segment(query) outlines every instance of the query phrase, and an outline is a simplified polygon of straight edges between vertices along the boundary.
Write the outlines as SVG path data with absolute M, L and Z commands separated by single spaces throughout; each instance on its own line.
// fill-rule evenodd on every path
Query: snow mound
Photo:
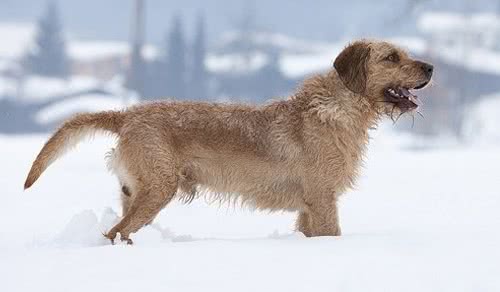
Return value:
M 89 247 L 93 247 L 97 246 L 110 245 L 110 241 L 103 236 L 108 231 L 122 219 L 112 208 L 108 207 L 103 212 L 99 220 L 95 211 L 91 210 L 85 210 L 73 216 L 59 234 L 47 245 L 62 248 Z M 193 238 L 191 235 L 176 235 L 167 228 L 163 228 L 158 222 L 145 226 L 137 233 L 133 234 L 134 245 L 143 245 L 154 246 L 166 241 L 169 242 L 187 242 L 201 240 Z M 281 235 L 276 232 L 269 238 L 284 238 L 288 236 Z M 119 233 L 114 244 L 123 244 L 119 239 Z
M 74 216 L 67 224 L 61 232 L 56 238 L 53 243 L 58 246 L 63 247 L 84 247 L 97 246 L 109 244 L 109 241 L 104 238 L 103 234 L 118 222 L 119 217 L 117 215 L 112 209 L 108 208 L 102 215 L 100 221 L 94 211 L 90 210 L 85 210 Z

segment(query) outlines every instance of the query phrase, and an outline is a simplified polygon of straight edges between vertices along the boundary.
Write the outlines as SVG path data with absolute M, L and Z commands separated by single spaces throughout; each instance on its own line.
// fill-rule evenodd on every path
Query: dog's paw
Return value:
M 127 236 L 123 235 L 118 232 L 115 232 L 111 231 L 106 234 L 102 234 L 105 235 L 103 236 L 110 240 L 111 244 L 114 245 L 118 244 L 119 243 L 114 240 L 117 238 L 118 235 L 120 239 L 120 243 L 123 243 L 129 245 L 133 245 L 133 241 Z
M 129 238 L 125 236 L 121 235 L 120 236 L 120 240 L 122 243 L 126 243 L 128 245 L 133 245 L 133 243 L 132 239 Z
M 114 245 L 115 243 L 115 239 L 117 235 L 117 232 L 116 232 L 112 230 L 107 233 L 103 233 L 103 236 L 109 240 L 110 240 L 111 244 Z

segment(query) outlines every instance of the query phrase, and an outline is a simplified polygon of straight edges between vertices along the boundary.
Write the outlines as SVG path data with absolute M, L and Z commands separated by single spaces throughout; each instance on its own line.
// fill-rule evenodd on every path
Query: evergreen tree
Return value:
M 198 99 L 206 99 L 208 96 L 208 74 L 205 67 L 206 49 L 205 24 L 205 20 L 202 14 L 199 14 L 197 22 L 196 33 L 192 49 L 192 60 L 190 73 L 190 97 Z
M 268 55 L 268 63 L 264 66 L 260 70 L 256 72 L 255 79 L 255 95 L 258 96 L 263 97 L 266 99 L 277 95 L 285 91 L 284 90 L 286 81 L 281 71 L 279 63 L 280 56 L 279 51 L 275 50 L 271 50 Z M 258 102 L 265 101 L 261 99 Z
M 166 94 L 170 97 L 179 98 L 184 98 L 187 96 L 186 91 L 186 48 L 181 21 L 179 17 L 174 17 L 173 24 L 167 38 L 167 45 L 166 74 L 166 80 L 165 84 L 167 90 Z
M 28 72 L 47 76 L 60 77 L 66 77 L 69 72 L 68 60 L 66 54 L 66 48 L 64 39 L 62 33 L 61 22 L 56 2 L 49 2 L 45 13 L 38 22 L 38 29 L 33 50 L 27 57 L 26 63 Z
M 146 65 L 144 62 L 141 52 L 141 45 L 134 45 L 132 51 L 130 58 L 130 63 L 126 83 L 126 87 L 135 91 L 142 97 L 144 97 L 145 91 L 145 85 Z
M 127 74 L 126 87 L 135 91 L 143 98 L 145 95 L 145 88 L 147 85 L 145 84 L 146 74 L 146 65 L 142 53 L 144 38 L 144 2 L 140 0 L 135 1 L 133 27 L 133 38 L 131 42 L 131 47 L 130 62 Z

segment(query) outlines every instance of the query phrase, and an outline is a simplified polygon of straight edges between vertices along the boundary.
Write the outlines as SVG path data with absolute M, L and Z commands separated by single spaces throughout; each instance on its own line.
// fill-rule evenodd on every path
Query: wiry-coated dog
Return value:
M 370 41 L 357 41 L 345 48 L 336 59 L 330 72 L 310 78 L 288 99 L 258 107 L 243 105 L 185 102 L 162 102 L 139 105 L 122 112 L 114 111 L 78 115 L 66 122 L 47 142 L 34 162 L 25 183 L 25 188 L 29 188 L 39 177 L 45 169 L 69 148 L 86 136 L 100 130 L 115 133 L 119 139 L 116 147 L 110 154 L 109 166 L 116 173 L 122 187 L 123 217 L 106 235 L 112 242 L 119 232 L 122 240 L 132 243 L 128 236 L 153 220 L 160 210 L 175 198 L 190 201 L 206 193 L 221 199 L 238 199 L 258 209 L 298 211 L 297 228 L 307 236 L 341 235 L 336 204 L 338 197 L 354 184 L 368 140 L 368 131 L 384 116 L 415 111 L 420 101 L 410 90 L 424 88 L 432 78 L 433 66 L 410 58 L 404 51 L 386 42 Z

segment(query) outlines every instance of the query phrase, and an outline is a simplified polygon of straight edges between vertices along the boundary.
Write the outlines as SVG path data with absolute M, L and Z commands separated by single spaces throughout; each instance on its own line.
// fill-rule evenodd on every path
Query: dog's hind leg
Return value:
M 130 208 L 131 202 L 133 200 L 132 195 L 132 193 L 129 187 L 124 184 L 122 184 L 120 197 L 122 205 L 122 217 L 124 217 Z
M 145 225 L 150 223 L 166 204 L 168 204 L 174 196 L 177 189 L 177 185 L 164 183 L 166 184 L 162 186 L 155 185 L 147 187 L 141 187 L 137 192 L 135 197 L 121 221 L 108 232 L 105 237 L 109 238 L 113 243 L 117 233 L 120 233 L 121 239 L 132 245 L 132 241 L 129 237 L 130 234 L 135 232 Z
M 106 154 L 107 166 L 109 170 L 115 174 L 118 178 L 119 183 L 120 187 L 120 199 L 122 206 L 122 217 L 124 217 L 128 210 L 133 199 L 133 190 L 130 183 L 129 176 L 125 168 L 121 163 L 119 152 L 115 147 Z
M 129 237 L 130 234 L 135 232 L 145 225 L 151 222 L 160 211 L 164 207 L 171 201 L 177 191 L 179 179 L 172 153 L 166 149 L 138 149 L 145 150 L 138 153 L 136 148 L 131 149 L 135 151 L 134 164 L 130 164 L 128 168 L 129 178 L 133 180 L 133 190 L 132 199 L 121 221 L 108 232 L 105 236 L 113 242 L 117 234 L 120 233 L 121 240 L 131 244 L 132 242 Z

